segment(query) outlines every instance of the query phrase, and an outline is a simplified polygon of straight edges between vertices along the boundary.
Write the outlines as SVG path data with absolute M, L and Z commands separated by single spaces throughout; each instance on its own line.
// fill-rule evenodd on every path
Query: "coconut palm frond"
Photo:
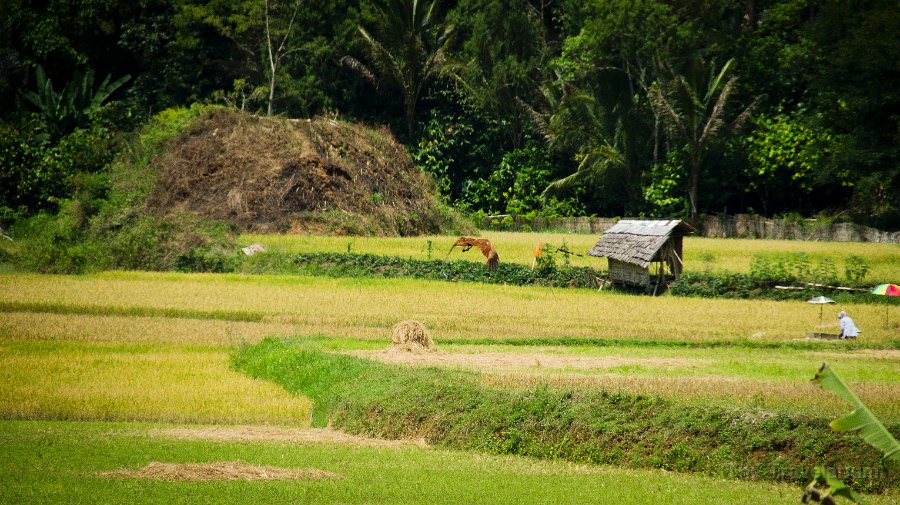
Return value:
M 565 177 L 552 182 L 542 191 L 541 196 L 546 197 L 566 190 L 576 185 L 576 183 L 585 177 L 585 173 L 577 171 Z
M 758 99 L 754 99 L 732 122 L 729 126 L 729 129 L 733 131 L 737 130 L 743 127 L 750 119 L 755 108 L 758 103 Z
M 388 79 L 402 87 L 404 82 L 403 75 L 403 67 L 392 54 L 363 27 L 358 27 L 358 31 L 362 36 L 367 45 L 368 51 L 374 65 L 382 74 L 391 77 Z M 374 76 L 370 71 L 369 73 Z
M 447 72 L 445 68 L 449 60 L 447 52 L 455 31 L 451 24 L 437 26 L 435 0 L 424 2 L 417 0 L 383 0 L 375 4 L 378 15 L 378 39 L 362 26 L 357 27 L 368 53 L 368 66 L 350 58 L 342 59 L 344 64 L 359 71 L 367 80 L 374 83 L 378 81 L 395 85 L 402 93 L 408 133 L 411 137 L 414 131 L 416 106 L 422 92 L 431 80 Z
M 709 102 L 722 85 L 722 81 L 730 74 L 734 61 L 733 57 L 727 61 L 715 76 L 711 75 L 710 82 L 703 101 L 707 103 Z M 713 64 L 710 69 L 711 74 L 715 73 Z
M 699 138 L 700 143 L 704 144 L 710 139 L 718 136 L 725 126 L 725 119 L 724 117 L 725 107 L 731 95 L 736 80 L 733 76 L 723 86 L 712 109 L 709 114 L 708 118 Z
M 378 82 L 377 78 L 366 65 L 355 58 L 350 56 L 345 56 L 340 59 L 340 64 L 357 72 L 375 87 L 378 88 Z
M 448 63 L 446 53 L 454 35 L 454 25 L 445 25 L 440 36 L 436 39 L 436 49 L 432 52 L 430 56 L 426 57 L 423 69 L 424 78 L 423 83 L 437 76 L 445 73 L 451 69 L 445 67 Z
M 651 85 L 648 93 L 651 106 L 672 135 L 670 140 L 678 138 L 689 152 L 689 179 L 688 195 L 691 202 L 691 217 L 696 219 L 699 181 L 702 164 L 706 155 L 723 136 L 725 132 L 738 127 L 749 119 L 754 103 L 748 107 L 729 123 L 726 108 L 733 96 L 737 87 L 737 78 L 731 75 L 735 60 L 731 59 L 721 68 L 716 70 L 714 66 L 709 67 L 709 75 L 705 83 L 698 81 L 693 83 L 685 75 L 678 75 L 666 82 L 657 82 Z
M 667 98 L 666 94 L 659 83 L 654 83 L 650 89 L 650 100 L 651 104 L 664 120 L 667 125 L 674 129 L 681 135 L 687 135 L 687 129 L 683 120 L 684 114 Z
M 610 144 L 604 144 L 584 154 L 575 172 L 567 176 L 552 182 L 542 191 L 542 197 L 565 190 L 584 180 L 601 178 L 611 168 L 624 166 L 626 162 L 624 155 L 618 147 Z

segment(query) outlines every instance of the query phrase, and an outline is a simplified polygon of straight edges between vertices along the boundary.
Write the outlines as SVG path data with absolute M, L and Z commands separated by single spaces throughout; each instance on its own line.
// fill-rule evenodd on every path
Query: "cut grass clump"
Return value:
M 300 347 L 270 339 L 234 355 L 233 365 L 251 376 L 274 381 L 294 393 L 303 393 L 314 400 L 313 424 L 321 426 L 329 422 L 348 431 L 390 438 L 424 437 L 428 442 L 495 453 L 692 472 L 804 483 L 815 464 L 824 462 L 828 467 L 873 469 L 845 476 L 857 490 L 878 491 L 891 488 L 900 476 L 897 465 L 882 464 L 880 455 L 856 437 L 833 433 L 825 420 L 761 412 L 693 407 L 652 397 L 539 387 L 516 391 L 494 389 L 480 385 L 473 375 L 451 370 L 392 367 L 357 358 L 334 355 L 309 347 Z
M 408 320 L 400 322 L 393 326 L 391 333 L 392 348 L 396 350 L 415 353 L 430 352 L 435 351 L 436 348 L 430 333 L 421 322 L 413 320 Z

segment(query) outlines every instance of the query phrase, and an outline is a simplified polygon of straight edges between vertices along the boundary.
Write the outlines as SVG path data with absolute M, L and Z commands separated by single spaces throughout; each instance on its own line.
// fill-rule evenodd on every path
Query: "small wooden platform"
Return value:
M 809 332 L 805 334 L 807 338 L 831 339 L 840 339 L 840 334 L 820 333 L 813 332 Z

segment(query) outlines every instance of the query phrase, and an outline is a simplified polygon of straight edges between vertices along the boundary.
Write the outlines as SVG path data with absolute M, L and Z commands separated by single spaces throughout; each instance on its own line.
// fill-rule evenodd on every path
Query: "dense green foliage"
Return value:
M 858 303 L 900 305 L 900 299 L 870 294 L 867 288 L 859 288 L 855 291 L 851 292 L 826 286 L 814 286 L 790 277 L 779 280 L 747 274 L 730 272 L 710 273 L 689 273 L 684 274 L 670 285 L 670 292 L 677 296 L 694 296 L 708 298 L 731 298 L 787 300 L 808 300 L 819 295 L 826 295 L 839 303 Z M 776 285 L 792 286 L 797 289 L 777 289 Z
M 878 468 L 878 472 L 848 472 L 847 481 L 857 489 L 872 491 L 892 488 L 900 468 L 880 462 L 881 456 L 854 436 L 833 433 L 825 420 L 784 414 L 734 411 L 721 408 L 689 406 L 657 398 L 599 391 L 538 387 L 521 390 L 498 390 L 479 385 L 475 377 L 466 373 L 430 368 L 392 367 L 353 357 L 328 354 L 309 345 L 292 345 L 271 339 L 236 353 L 233 366 L 253 377 L 274 381 L 293 392 L 310 396 L 314 400 L 313 424 L 321 427 L 327 423 L 350 431 L 392 438 L 423 437 L 431 443 L 498 454 L 515 454 L 580 462 L 602 463 L 805 483 L 815 462 L 846 468 Z
M 869 268 L 863 257 L 852 255 L 845 257 L 843 276 L 839 275 L 837 266 L 831 258 L 822 258 L 814 263 L 804 252 L 785 255 L 758 254 L 752 259 L 749 273 L 719 272 L 686 272 L 671 285 L 671 294 L 686 296 L 738 298 L 757 298 L 806 300 L 825 294 L 839 302 L 900 304 L 900 299 L 875 295 L 869 292 L 870 285 L 863 281 Z
M 251 110 L 299 117 L 321 114 L 392 125 L 422 168 L 434 174 L 445 197 L 455 204 L 486 213 L 583 214 L 666 216 L 716 212 L 831 214 L 895 230 L 900 224 L 900 142 L 897 55 L 900 51 L 900 10 L 892 0 L 845 2 L 833 0 L 696 1 L 692 0 L 471 0 L 415 1 L 163 0 L 60 2 L 4 2 L 0 25 L 0 220 L 6 225 L 16 217 L 56 208 L 78 190 L 78 174 L 105 172 L 122 145 L 115 140 L 166 108 L 213 101 Z
M 74 193 L 70 198 L 57 198 L 58 213 L 43 212 L 18 222 L 13 230 L 20 243 L 13 245 L 13 261 L 27 269 L 40 272 L 75 273 L 109 268 L 196 271 L 229 271 L 235 268 L 239 260 L 233 240 L 233 231 L 223 223 L 210 222 L 191 215 L 176 213 L 163 216 L 142 212 L 144 203 L 155 181 L 155 175 L 148 163 L 163 150 L 167 142 L 185 133 L 196 120 L 209 114 L 215 108 L 196 106 L 189 109 L 169 109 L 155 116 L 129 144 L 128 153 L 111 166 L 106 174 L 72 174 Z
M 595 288 L 600 278 L 600 273 L 589 267 L 557 266 L 554 258 L 544 260 L 533 270 L 524 265 L 502 262 L 496 271 L 489 271 L 484 264 L 470 261 L 419 260 L 371 254 L 337 253 L 324 252 L 295 255 L 290 262 L 279 255 L 270 253 L 261 254 L 245 261 L 244 269 L 256 273 L 298 273 L 306 275 L 320 275 L 340 277 L 395 278 L 401 277 L 456 282 L 479 282 L 497 284 L 554 286 L 576 288 Z
M 521 264 L 502 262 L 496 271 L 488 271 L 484 264 L 470 261 L 424 260 L 374 254 L 323 252 L 309 252 L 296 255 L 268 252 L 244 259 L 241 271 L 258 274 L 294 274 L 365 278 L 407 278 L 457 282 L 477 282 L 493 284 L 527 285 L 589 289 L 596 289 L 606 277 L 605 273 L 588 267 L 566 265 L 553 251 L 553 247 L 546 243 L 544 255 L 537 259 L 533 269 Z M 900 304 L 899 298 L 874 295 L 869 292 L 870 285 L 862 281 L 868 268 L 864 259 L 853 255 L 846 257 L 844 276 L 839 278 L 836 265 L 828 257 L 814 263 L 804 254 L 786 255 L 756 255 L 748 273 L 723 272 L 686 272 L 668 287 L 672 295 L 714 298 L 765 299 L 780 300 L 806 300 L 824 294 L 841 303 Z M 609 288 L 644 293 L 644 289 L 619 287 Z M 778 289 L 779 284 L 793 289 Z M 838 288 L 852 286 L 853 291 Z

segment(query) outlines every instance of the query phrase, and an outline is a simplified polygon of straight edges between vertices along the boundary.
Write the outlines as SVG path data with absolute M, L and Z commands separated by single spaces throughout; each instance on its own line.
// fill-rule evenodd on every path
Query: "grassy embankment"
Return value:
M 655 470 L 639 470 L 506 456 L 478 455 L 469 452 L 411 447 L 368 447 L 323 443 L 309 443 L 184 440 L 161 436 L 159 432 L 178 427 L 167 425 L 1 421 L 0 426 L 0 503 L 188 503 L 192 504 L 215 503 L 430 503 L 439 504 L 478 503 L 502 504 L 539 503 L 617 503 L 622 505 L 653 503 L 750 503 L 797 504 L 801 490 L 792 485 L 751 482 Z M 95 474 L 123 468 L 140 469 L 150 461 L 173 462 L 239 461 L 250 464 L 298 468 L 316 468 L 342 474 L 344 479 L 315 481 L 213 482 L 171 482 L 141 479 L 100 477 Z M 893 503 L 896 495 L 866 497 L 874 505 Z
M 851 486 L 868 491 L 892 490 L 900 474 L 900 464 L 881 465 L 882 455 L 853 434 L 835 434 L 825 420 L 806 415 L 792 415 L 716 407 L 699 408 L 653 397 L 583 389 L 535 387 L 522 390 L 484 387 L 469 373 L 431 368 L 408 368 L 385 365 L 359 358 L 329 354 L 302 341 L 295 344 L 269 339 L 236 355 L 234 365 L 254 377 L 270 380 L 314 400 L 313 425 L 332 424 L 351 432 L 393 438 L 423 437 L 429 442 L 456 448 L 499 454 L 515 454 L 542 458 L 705 473 L 720 476 L 785 481 L 801 484 L 809 479 L 809 470 L 820 462 L 840 471 Z

